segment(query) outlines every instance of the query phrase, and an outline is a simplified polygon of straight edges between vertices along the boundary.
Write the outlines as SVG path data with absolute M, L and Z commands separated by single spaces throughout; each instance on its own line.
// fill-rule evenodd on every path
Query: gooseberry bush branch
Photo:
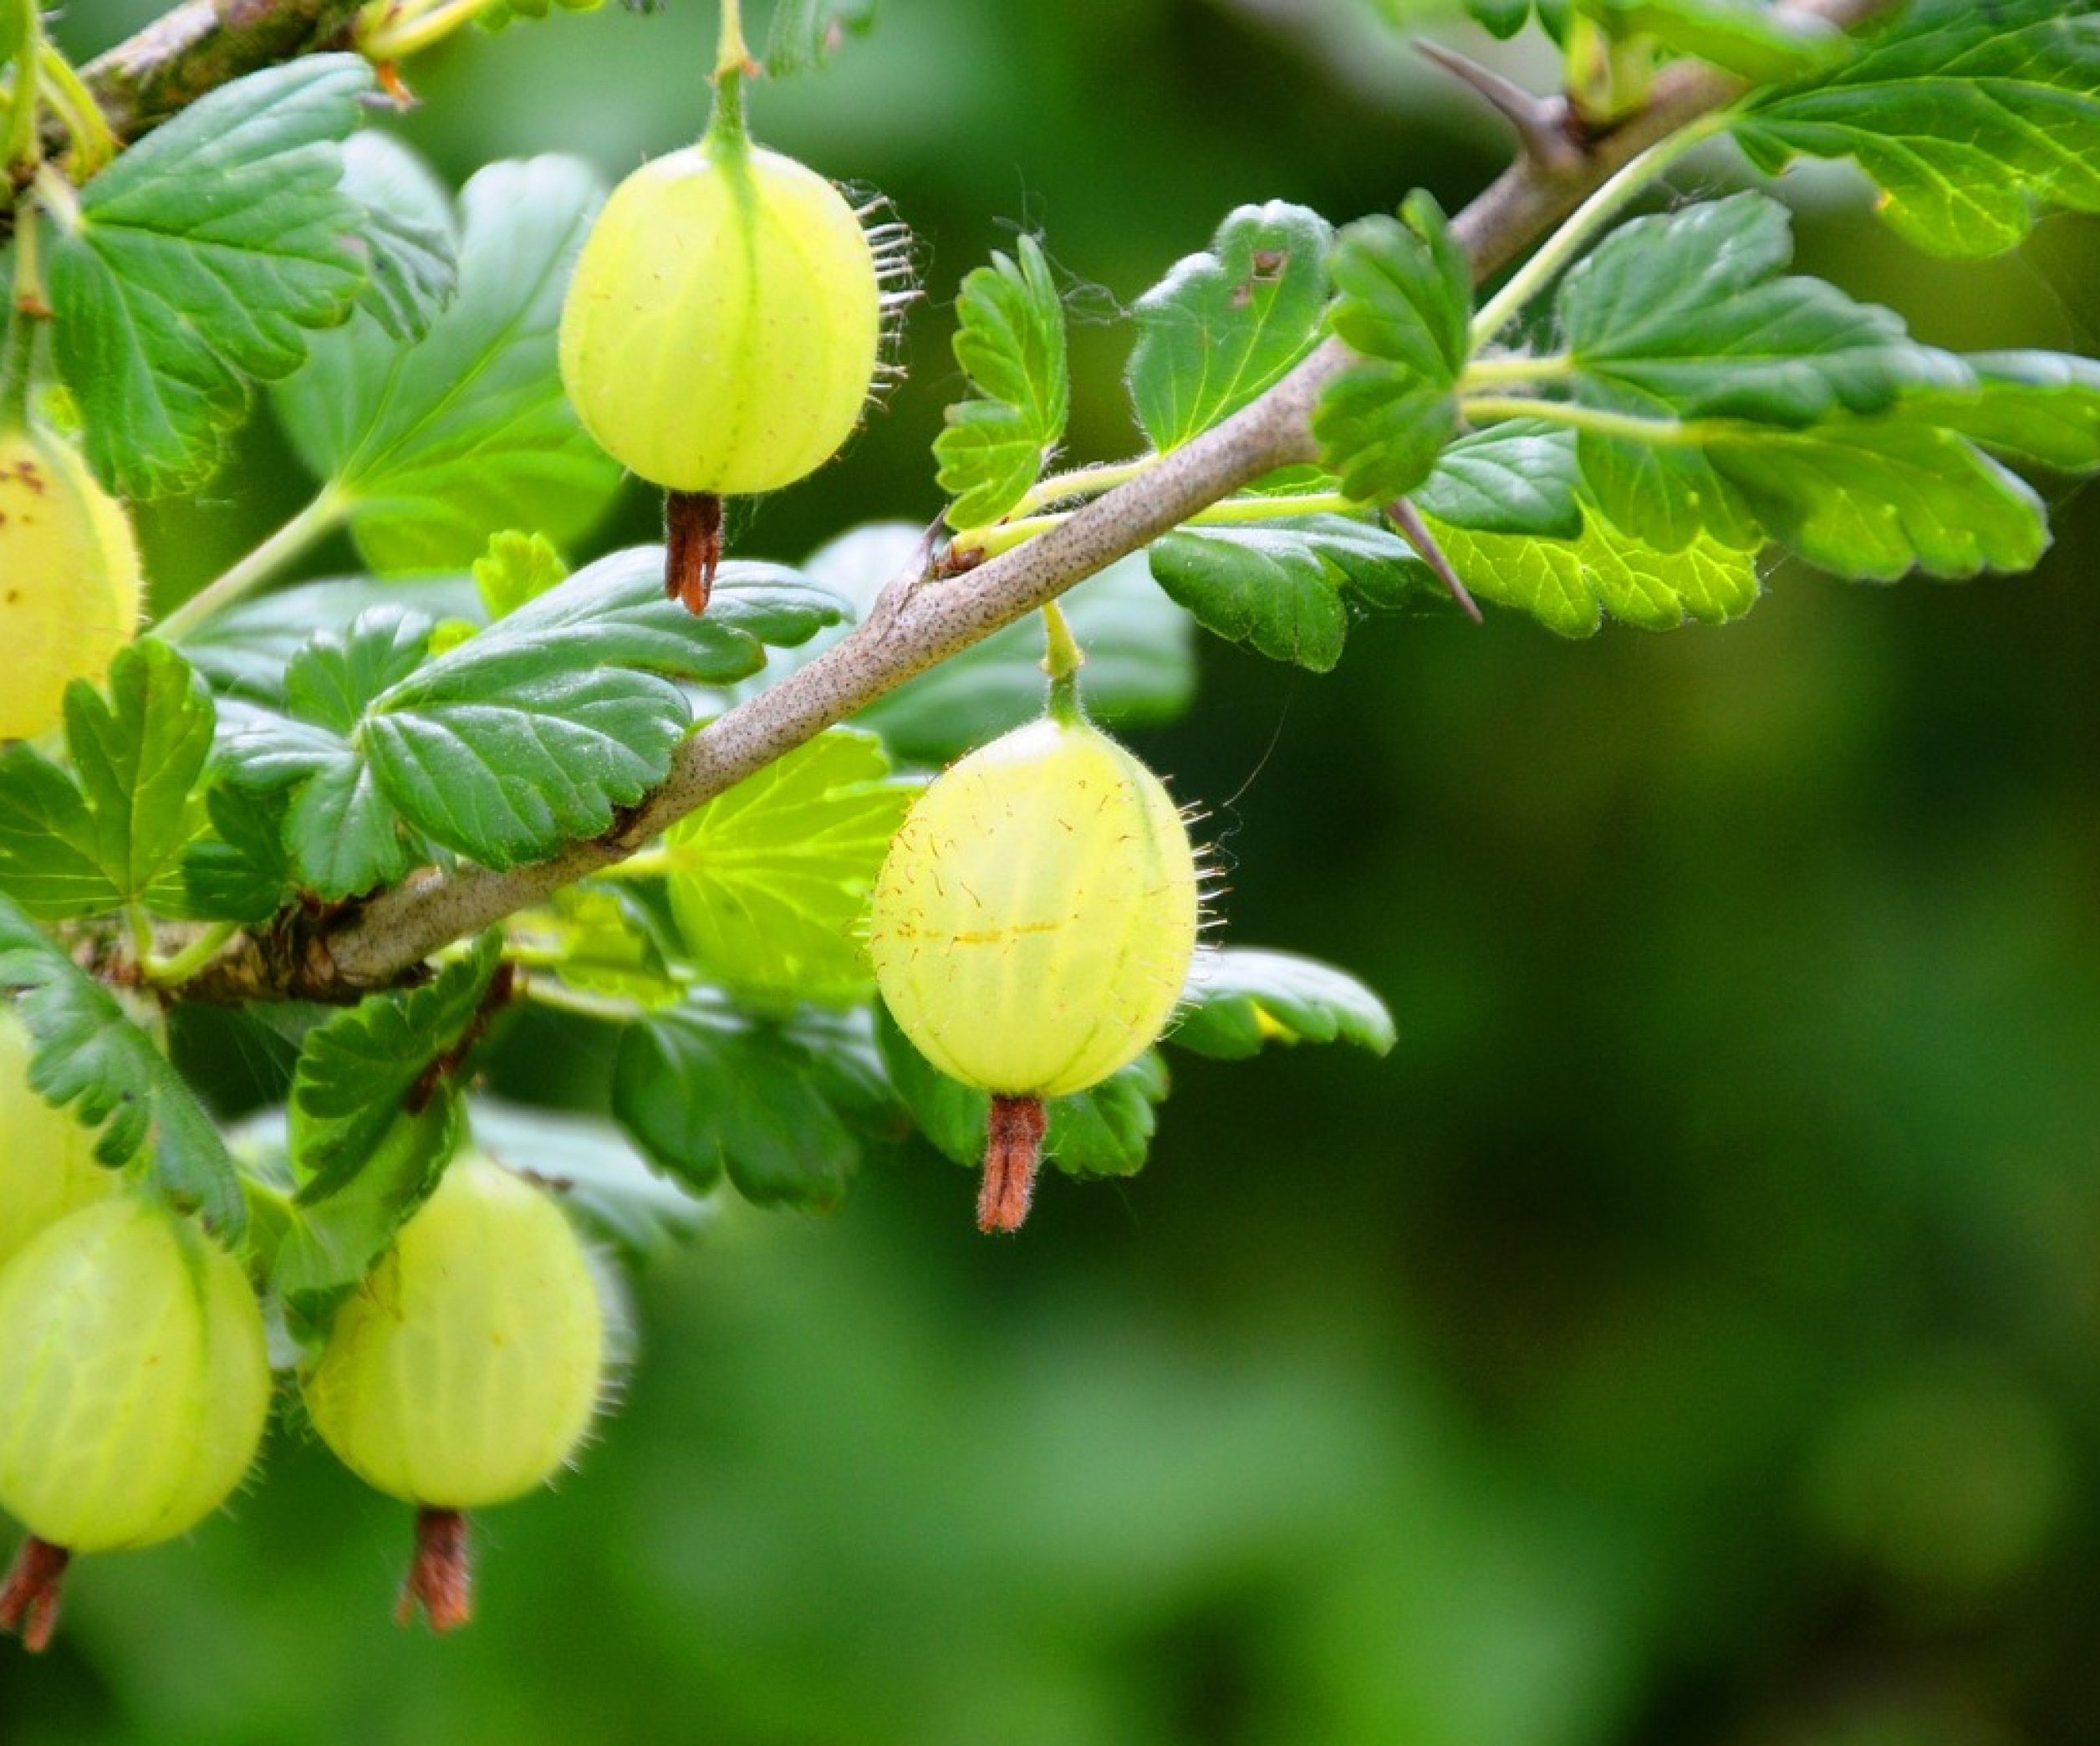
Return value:
M 724 1183 L 759 1205 L 834 1206 L 864 1158 L 915 1134 L 961 1164 L 991 1154 L 980 1222 L 1010 1231 L 1030 1205 L 1037 1152 L 1078 1177 L 1137 1171 L 1170 1082 L 1161 1044 L 1232 1059 L 1282 1041 L 1394 1042 L 1384 1006 L 1344 971 L 1243 945 L 1195 947 L 1205 873 L 1159 781 L 1088 720 L 1160 721 L 1186 706 L 1198 630 L 1322 672 L 1367 614 L 1520 611 L 1562 635 L 1726 621 L 1751 608 L 1774 550 L 1857 580 L 2029 569 L 2047 544 L 2044 500 L 2020 474 L 2100 471 L 2100 367 L 2056 353 L 1950 354 L 1791 263 L 1788 212 L 1761 186 L 1628 217 L 1690 150 L 1726 135 L 1763 176 L 1803 156 L 1850 159 L 1880 186 L 1887 222 L 1941 255 L 2001 253 L 2051 208 L 2100 209 L 2100 11 L 2090 0 L 1921 1 L 1471 1 L 1491 31 L 1541 27 L 1562 52 L 1567 94 L 1529 100 L 1499 73 L 1459 69 L 1515 125 L 1518 161 L 1452 218 L 1424 191 L 1346 226 L 1287 202 L 1240 207 L 1136 303 L 1128 380 L 1140 452 L 1070 463 L 1064 294 L 1032 236 L 963 278 L 953 350 L 967 385 L 933 450 L 942 521 L 853 530 L 796 567 L 722 549 L 721 497 L 776 489 L 824 463 L 861 414 L 902 290 L 896 227 L 747 135 L 742 13 L 725 9 L 712 123 L 615 190 L 558 155 L 487 166 L 456 196 L 367 117 L 414 69 L 370 66 L 468 23 L 507 24 L 545 4 L 262 3 L 237 27 L 187 8 L 77 75 L 18 0 L 3 0 L 13 164 L 12 396 L 0 409 L 0 553 L 25 671 L 0 750 L 0 983 L 27 1039 L 20 1095 L 73 1111 L 95 1161 L 50 1181 L 48 1233 L 119 1174 L 161 1218 L 125 1241 L 233 1247 L 301 1345 L 308 1387 L 346 1357 L 344 1306 L 376 1269 L 417 1273 L 441 1224 L 471 1252 L 478 1198 L 450 1162 L 485 1151 L 564 1191 L 593 1225 L 644 1249 Z M 442 1629 L 465 1618 L 464 1510 L 533 1485 L 588 1418 L 604 1334 L 562 1218 L 530 1196 L 507 1212 L 579 1284 L 553 1328 L 563 1427 L 521 1475 L 418 1447 L 385 1414 L 312 1413 L 344 1459 L 421 1512 L 414 1599 Z M 263 394 L 317 488 L 307 509 L 134 642 L 140 567 L 120 502 L 196 489 Z M 481 1096 L 475 1064 L 512 1008 L 617 1029 L 609 1115 L 574 1131 Z M 167 1055 L 166 1019 L 209 1001 L 296 1045 L 276 1105 L 230 1136 Z M 666 491 L 667 540 L 570 567 L 625 467 Z M 816 65 L 873 8 L 783 0 L 765 62 Z M 353 541 L 364 574 L 267 591 L 324 532 Z M 1073 913 L 1016 920 L 982 895 L 1045 866 Z M 1016 1039 L 1029 998 L 1083 962 L 1098 983 L 1053 991 L 1073 1035 Z M 7 1604 L 47 1628 L 57 1580 L 38 1553 Z M 969 973 L 925 975 L 925 951 L 992 944 Z

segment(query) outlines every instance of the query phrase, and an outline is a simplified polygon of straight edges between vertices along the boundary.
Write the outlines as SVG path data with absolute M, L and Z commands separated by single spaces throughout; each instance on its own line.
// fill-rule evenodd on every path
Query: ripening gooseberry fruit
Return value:
M 577 1234 L 550 1194 L 471 1150 L 453 1158 L 432 1197 L 410 1219 L 362 1287 L 339 1308 L 321 1355 L 302 1377 L 301 1388 L 315 1431 L 343 1463 L 373 1488 L 418 1508 L 417 1555 L 397 1615 L 405 1623 L 419 1604 L 441 1632 L 466 1622 L 471 1612 L 464 1511 L 509 1501 L 538 1487 L 569 1461 L 598 1406 L 607 1347 L 605 1318 L 589 1258 Z
M 118 1173 L 95 1162 L 93 1151 L 94 1134 L 65 1110 L 53 1106 L 29 1086 L 28 1076 L 32 1046 L 28 1030 L 12 1008 L 0 1004 L 0 1265 L 3 1265 L 33 1237 L 59 1219 L 115 1192 Z
M 270 1398 L 269 1369 L 260 1309 L 242 1265 L 194 1225 L 155 1202 L 126 1193 L 83 1209 L 43 1230 L 0 1271 L 0 1504 L 32 1533 L 0 1596 L 0 1628 L 21 1625 L 30 1648 L 43 1647 L 55 1623 L 59 1580 L 72 1554 L 147 1546 L 183 1534 L 224 1502 L 249 1468 L 259 1447 Z
M 32 428 L 0 431 L 0 648 L 8 651 L 8 680 L 0 688 L 0 739 L 35 738 L 59 724 L 66 685 L 79 676 L 99 681 L 117 650 L 135 636 L 140 608 L 140 564 L 133 533 L 121 506 L 102 489 L 80 457 L 55 435 Z
M 1088 1089 L 1133 1061 L 1157 1038 L 1183 992 L 1199 928 L 1198 868 L 1185 824 L 1160 779 L 1073 709 L 1026 724 L 965 757 L 930 784 L 914 805 L 893 841 L 873 892 L 869 945 L 881 994 L 900 1029 L 927 1059 L 953 1078 L 994 1094 L 979 1222 L 983 1229 L 1016 1229 L 1026 1214 L 1044 1123 L 1041 1100 Z

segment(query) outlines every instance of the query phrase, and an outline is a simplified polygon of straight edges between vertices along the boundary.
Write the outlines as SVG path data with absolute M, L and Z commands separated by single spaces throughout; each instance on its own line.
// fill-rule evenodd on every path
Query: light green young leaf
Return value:
M 1249 645 L 1265 656 L 1324 673 L 1338 661 L 1347 635 L 1352 600 L 1366 610 L 1391 610 L 1425 583 L 1435 585 L 1427 569 L 1399 536 L 1379 525 L 1336 514 L 1246 524 L 1185 527 L 1157 539 L 1149 549 L 1153 574 L 1169 595 L 1214 634 Z
M 1424 518 L 1456 572 L 1477 599 L 1525 610 L 1557 634 L 1577 638 L 1594 633 L 1607 612 L 1623 623 L 1646 630 L 1671 630 L 1689 620 L 1713 624 L 1739 617 L 1754 605 L 1761 589 L 1754 555 L 1702 536 L 1675 554 L 1664 553 L 1618 531 L 1593 514 L 1581 539 L 1571 541 L 1478 533 Z
M 31 1088 L 57 1106 L 68 1106 L 84 1126 L 99 1128 L 94 1155 L 106 1167 L 121 1167 L 145 1151 L 160 1188 L 176 1206 L 196 1209 L 230 1242 L 238 1242 L 247 1216 L 237 1174 L 210 1114 L 149 1035 L 128 1018 L 113 993 L 88 976 L 8 897 L 0 894 L 0 988 L 20 991 L 16 1007 L 36 1043 L 29 1075 Z
M 184 907 L 176 864 L 192 833 L 191 795 L 212 748 L 216 714 L 208 692 L 182 657 L 168 646 L 150 637 L 121 650 L 110 667 L 107 696 L 83 679 L 68 688 L 64 705 L 71 775 L 19 744 L 0 754 L 0 885 L 35 916 L 54 920 L 107 912 L 135 901 L 166 913 Z
M 475 584 L 489 620 L 499 619 L 560 584 L 569 574 L 568 565 L 553 544 L 542 534 L 528 534 L 512 530 L 494 534 L 484 555 L 476 559 L 471 569 Z
M 991 265 L 973 269 L 962 281 L 957 307 L 960 325 L 953 343 L 954 354 L 976 393 L 946 409 L 946 426 L 935 443 L 939 487 L 951 498 L 947 520 L 957 530 L 988 525 L 1012 510 L 1037 478 L 1063 437 L 1070 406 L 1063 308 L 1047 259 L 1035 238 L 1024 233 L 1018 241 L 1018 261 L 995 251 Z
M 1578 8 L 1603 25 L 1614 38 L 1648 36 L 1670 51 L 1701 59 L 1753 83 L 1771 83 L 1809 75 L 1844 58 L 1844 34 L 1828 22 L 1794 12 L 1780 13 L 1766 0 L 1575 0 Z
M 1855 303 L 1836 287 L 1813 277 L 1781 276 L 1793 252 L 1787 208 L 1762 193 L 1746 192 L 1625 223 L 1567 276 L 1556 302 L 1580 401 L 1617 410 L 1667 409 L 1685 417 L 1731 417 L 1798 427 L 1842 412 L 1878 413 L 1909 389 L 1958 380 L 1965 375 L 1940 354 L 1910 341 L 1902 320 L 1888 309 Z
M 742 1196 L 755 1203 L 828 1211 L 839 1203 L 860 1165 L 863 1148 L 855 1131 L 869 1125 L 870 1090 L 881 1081 L 864 1013 L 828 1015 L 803 1011 L 773 1021 L 742 1013 L 716 997 L 700 993 L 686 1003 L 627 1028 L 615 1059 L 612 1113 L 650 1160 L 696 1193 L 707 1193 L 726 1175 Z
M 864 732 L 838 728 L 824 733 L 710 801 L 672 828 L 665 840 L 670 904 L 687 948 L 701 972 L 731 992 L 772 1008 L 806 1001 L 835 1004 L 864 993 L 873 978 L 860 931 L 870 891 L 890 842 L 919 786 L 892 777 L 879 738 Z
M 1996 255 L 2020 243 L 2046 207 L 2100 212 L 2100 11 L 2088 0 L 1919 0 L 1828 74 L 1756 95 L 1735 127 L 1736 138 L 1760 168 L 1776 173 L 1797 155 L 1853 159 L 1884 193 L 1878 208 L 1898 231 L 1922 248 L 1953 258 Z
M 1329 273 L 1338 294 L 1332 317 L 1333 330 L 1365 360 L 1337 375 L 1323 395 L 1312 421 L 1325 467 L 1341 477 L 1343 491 L 1356 500 L 1379 505 L 1405 496 L 1425 480 L 1458 426 L 1454 383 L 1468 355 L 1471 295 L 1471 273 L 1465 255 L 1450 239 L 1440 209 L 1429 195 L 1418 190 L 1404 202 L 1399 220 L 1379 216 L 1359 221 L 1341 232 L 1329 258 Z
M 774 11 L 763 60 L 767 73 L 775 77 L 788 77 L 823 66 L 847 34 L 865 34 L 876 20 L 877 0 L 781 0 Z
M 1137 302 L 1138 333 L 1127 380 L 1139 425 L 1159 452 L 1178 447 L 1258 396 L 1305 356 L 1321 338 L 1328 296 L 1326 258 L 1334 232 L 1326 220 L 1306 207 L 1279 201 L 1237 207 L 1225 218 L 1207 252 L 1188 256 Z
M 489 166 L 474 176 L 461 194 L 457 290 L 419 342 L 404 346 L 367 314 L 317 342 L 307 367 L 275 391 L 276 408 L 300 456 L 343 503 L 359 549 L 375 569 L 388 573 L 462 570 L 484 553 L 491 534 L 507 528 L 543 532 L 559 546 L 572 543 L 593 524 L 617 484 L 618 469 L 581 429 L 561 389 L 555 339 L 568 269 L 603 194 L 594 172 L 573 158 L 545 156 Z
M 364 207 L 361 234 L 369 279 L 361 304 L 392 339 L 405 342 L 420 340 L 452 296 L 458 276 L 451 202 L 442 185 L 412 151 L 387 135 L 367 130 L 353 135 L 344 147 L 344 190 Z
M 1964 579 L 1987 569 L 2018 573 L 2035 565 L 2050 542 L 2044 505 L 2025 482 L 1950 431 L 1907 424 L 1900 418 L 1838 421 L 1800 432 L 1751 431 L 1705 446 L 1715 469 L 1737 489 L 1771 535 L 1817 566 L 1843 578 L 1893 580 L 1915 569 L 1939 578 Z
M 318 1026 L 306 1035 L 293 1078 L 288 1129 L 292 1167 L 301 1204 L 317 1203 L 342 1192 L 368 1165 L 399 1116 L 416 1113 L 435 1098 L 441 1080 L 457 1064 L 448 1059 L 468 1039 L 500 959 L 501 937 L 492 931 L 427 985 L 402 993 L 375 994 Z
M 1396 1035 L 1392 1017 L 1379 998 L 1364 984 L 1335 967 L 1293 953 L 1231 947 L 1200 952 L 1192 967 L 1181 1010 L 1165 1040 L 1218 1059 L 1252 1057 L 1269 1043 L 1345 1041 L 1382 1055 L 1391 1049 Z
M 341 322 L 366 279 L 354 243 L 364 210 L 342 189 L 342 141 L 355 128 L 372 72 L 359 56 L 309 55 L 222 86 L 133 146 L 80 191 L 78 220 L 51 227 L 48 273 L 59 370 L 84 414 L 88 456 L 97 473 L 120 493 L 145 497 L 183 489 L 206 477 L 218 463 L 225 433 L 246 411 L 249 379 L 273 380 L 292 373 L 307 356 L 310 330 Z
M 1170 1075 L 1157 1049 L 1149 1049 L 1129 1065 L 1089 1090 L 1047 1101 L 1044 1158 L 1066 1173 L 1077 1177 L 1129 1177 L 1143 1168 L 1155 1127 L 1154 1108 L 1170 1092 Z M 912 1046 L 885 1009 L 877 1004 L 876 1036 L 890 1081 L 920 1131 L 937 1151 L 967 1168 L 981 1167 L 986 1146 L 991 1094 L 961 1084 L 934 1068 Z

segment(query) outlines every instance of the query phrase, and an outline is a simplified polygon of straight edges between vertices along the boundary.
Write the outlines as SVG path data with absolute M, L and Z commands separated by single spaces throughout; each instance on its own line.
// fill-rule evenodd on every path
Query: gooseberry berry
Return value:
M 266 1419 L 271 1386 L 263 1326 L 256 1297 L 242 1265 L 192 1223 L 143 1198 L 124 1193 L 62 1218 L 34 1238 L 0 1273 L 0 1504 L 33 1534 L 0 1596 L 0 1626 L 22 1625 L 31 1648 L 42 1647 L 55 1622 L 59 1580 L 71 1555 L 150 1545 L 184 1533 L 224 1502 L 254 1461 Z
M 115 1192 L 117 1173 L 98 1164 L 93 1156 L 93 1133 L 65 1110 L 52 1105 L 29 1086 L 28 1072 L 32 1049 L 28 1032 L 12 1008 L 0 1004 L 0 1266 L 37 1234 L 64 1217 Z
M 883 998 L 906 1038 L 945 1074 L 994 1095 L 980 1226 L 1010 1231 L 1025 1217 L 1043 1123 L 1040 1100 L 1088 1089 L 1130 1063 L 1156 1039 L 1180 998 L 1195 949 L 1199 916 L 1197 865 L 1183 819 L 1158 777 L 1073 710 L 1027 723 L 961 759 L 926 789 L 906 817 L 889 851 L 871 898 L 869 947 Z
M 56 436 L 33 428 L 0 431 L 0 646 L 8 652 L 8 678 L 0 688 L 0 740 L 40 736 L 59 724 L 64 688 L 74 678 L 101 679 L 115 652 L 136 633 L 140 598 L 140 564 L 130 526 L 120 505 L 104 491 L 79 455 Z
M 455 1157 L 431 1199 L 409 1220 L 371 1274 L 338 1311 L 320 1355 L 302 1377 L 301 1388 L 314 1430 L 343 1463 L 373 1488 L 419 1508 L 418 1552 L 400 1608 L 404 1621 L 419 1603 L 441 1631 L 466 1622 L 471 1611 L 462 1511 L 508 1501 L 540 1485 L 571 1458 L 598 1406 L 606 1355 L 606 1322 L 589 1257 L 567 1218 L 547 1192 L 471 1150 Z

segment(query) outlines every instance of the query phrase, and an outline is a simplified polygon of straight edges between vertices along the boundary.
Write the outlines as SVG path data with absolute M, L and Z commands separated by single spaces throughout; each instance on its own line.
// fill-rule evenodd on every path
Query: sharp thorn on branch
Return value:
M 1440 43 L 1425 38 L 1414 44 L 1420 54 L 1465 84 L 1512 126 L 1525 153 L 1539 171 L 1551 176 L 1568 174 L 1579 167 L 1585 156 L 1581 144 L 1567 130 L 1566 105 L 1558 100 L 1538 96 L 1501 74 Z
M 1476 625 L 1484 623 L 1483 616 L 1475 600 L 1413 504 L 1407 498 L 1400 498 L 1386 506 L 1385 513 L 1396 529 L 1436 574 L 1465 614 Z

